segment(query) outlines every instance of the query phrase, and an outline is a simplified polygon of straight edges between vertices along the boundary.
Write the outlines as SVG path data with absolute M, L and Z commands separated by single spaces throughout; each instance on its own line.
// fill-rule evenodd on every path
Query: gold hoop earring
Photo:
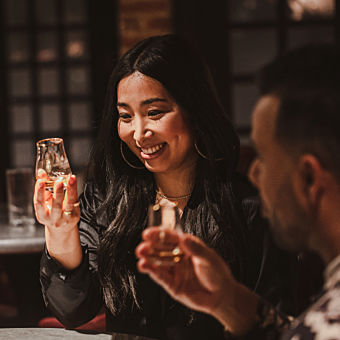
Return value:
M 197 144 L 195 141 L 194 146 L 198 154 L 203 158 L 207 160 L 209 160 L 207 156 L 202 153 L 199 149 Z M 224 159 L 223 156 L 222 158 L 217 158 L 213 160 L 215 161 L 220 161 Z
M 122 157 L 126 164 L 128 164 L 131 168 L 138 169 L 143 169 L 145 168 L 144 166 L 138 167 L 140 166 L 136 166 L 130 163 L 126 158 L 123 151 L 123 143 L 121 140 L 120 145 L 120 150 Z

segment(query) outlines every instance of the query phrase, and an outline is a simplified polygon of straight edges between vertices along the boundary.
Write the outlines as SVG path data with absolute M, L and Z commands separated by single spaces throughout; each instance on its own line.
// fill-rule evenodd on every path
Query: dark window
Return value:
M 116 1 L 110 0 L 101 1 L 100 8 L 95 0 L 0 0 L 0 17 L 2 24 L 0 36 L 0 58 L 2 82 L 0 89 L 1 121 L 0 133 L 2 161 L 1 170 L 2 180 L 0 186 L 3 197 L 4 193 L 4 172 L 5 168 L 26 167 L 34 167 L 35 159 L 35 141 L 48 137 L 63 137 L 73 171 L 79 174 L 87 161 L 101 111 L 107 79 L 112 66 L 111 62 L 117 55 Z

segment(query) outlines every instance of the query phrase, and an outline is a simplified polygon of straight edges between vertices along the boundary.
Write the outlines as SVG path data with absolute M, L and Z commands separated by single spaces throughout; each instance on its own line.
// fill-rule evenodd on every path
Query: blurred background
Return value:
M 5 168 L 33 167 L 35 160 L 35 142 L 46 137 L 62 137 L 74 172 L 80 174 L 87 161 L 90 149 L 99 124 L 108 77 L 118 57 L 140 40 L 152 35 L 177 33 L 189 39 L 203 55 L 211 69 L 220 96 L 227 113 L 235 124 L 243 145 L 247 145 L 250 128 L 250 113 L 257 96 L 255 73 L 262 65 L 290 49 L 309 42 L 339 42 L 339 0 L 212 0 L 208 1 L 184 0 L 0 0 L 0 153 L 0 203 L 6 203 Z M 0 274 L 0 284 L 8 279 Z
M 0 177 L 0 201 L 6 201 L 4 172 L 6 168 L 34 166 L 35 157 L 35 141 L 47 137 L 58 136 L 63 138 L 74 172 L 80 172 L 87 159 L 100 117 L 108 75 L 118 57 L 141 39 L 153 35 L 175 32 L 188 38 L 202 53 L 210 66 L 226 111 L 234 122 L 243 144 L 247 144 L 248 139 L 251 109 L 257 96 L 254 72 L 265 63 L 287 50 L 305 43 L 319 41 L 330 42 L 339 41 L 339 17 L 335 0 L 212 0 L 208 1 L 182 0 L 0 0 L 0 68 L 1 72 L 0 93 L 0 149 L 1 156 Z

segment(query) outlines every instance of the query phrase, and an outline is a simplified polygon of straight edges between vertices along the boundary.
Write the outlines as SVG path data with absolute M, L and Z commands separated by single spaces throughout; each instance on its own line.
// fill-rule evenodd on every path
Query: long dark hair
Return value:
M 154 202 L 156 190 L 153 174 L 145 169 L 133 169 L 123 160 L 120 151 L 120 140 L 117 130 L 118 113 L 116 108 L 117 96 L 117 85 L 121 79 L 137 71 L 160 82 L 185 112 L 197 145 L 206 158 L 199 157 L 193 193 L 184 211 L 182 218 L 185 230 L 198 236 L 215 249 L 229 262 L 237 276 L 241 276 L 245 244 L 242 225 L 231 186 L 231 181 L 239 155 L 239 139 L 218 100 L 208 72 L 198 54 L 186 42 L 176 35 L 166 35 L 153 37 L 143 40 L 130 50 L 119 60 L 110 77 L 100 131 L 91 157 L 90 168 L 91 179 L 103 197 L 103 201 L 96 214 L 106 213 L 111 224 L 102 232 L 98 254 L 98 268 L 106 305 L 114 315 L 128 303 L 132 309 L 139 306 L 138 287 L 136 280 L 136 260 L 133 251 L 139 242 L 142 230 L 146 227 L 147 211 L 148 205 Z M 125 146 L 124 151 L 132 164 L 142 165 L 129 149 Z

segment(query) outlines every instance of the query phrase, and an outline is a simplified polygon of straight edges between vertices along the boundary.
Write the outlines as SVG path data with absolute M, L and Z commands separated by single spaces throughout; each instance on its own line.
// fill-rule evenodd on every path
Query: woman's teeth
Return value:
M 148 148 L 141 148 L 141 151 L 144 153 L 149 155 L 154 153 L 160 150 L 165 144 L 166 143 L 161 143 L 163 144 L 159 144 L 155 146 Z

